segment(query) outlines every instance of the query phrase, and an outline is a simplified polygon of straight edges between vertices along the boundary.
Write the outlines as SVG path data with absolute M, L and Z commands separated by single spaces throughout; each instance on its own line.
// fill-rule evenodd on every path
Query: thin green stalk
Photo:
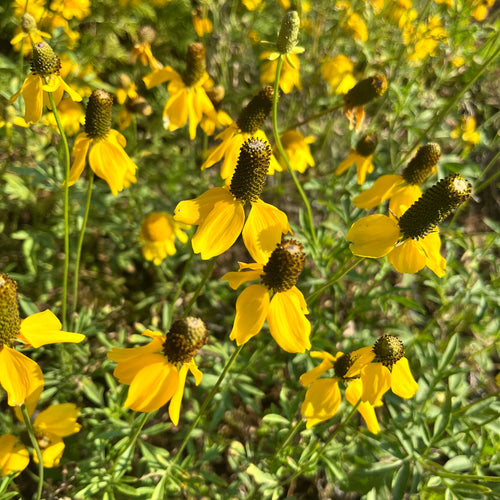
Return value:
M 217 259 L 213 258 L 206 270 L 193 296 L 186 307 L 182 316 L 184 319 L 188 316 L 197 299 L 201 292 L 201 291 L 211 275 Z
M 81 256 L 82 247 L 89 213 L 91 201 L 93 183 L 94 179 L 94 174 L 95 173 L 91 172 L 88 184 L 84 214 L 81 228 L 77 245 L 77 249 L 75 267 L 74 273 L 72 313 L 74 314 L 76 311 L 78 299 L 79 271 Z
M 197 426 L 203 414 L 217 392 L 222 382 L 245 345 L 245 343 L 236 349 L 226 364 L 216 383 L 214 385 L 202 404 L 194 421 L 193 422 L 171 462 L 171 465 L 174 465 L 180 457 L 187 443 L 192 432 Z
M 342 101 L 323 111 L 319 112 L 304 119 L 288 127 L 285 131 L 286 132 L 291 130 L 295 130 L 296 128 L 315 120 L 325 115 L 333 112 L 343 107 L 343 101 Z
M 278 59 L 274 87 L 273 104 L 272 121 L 274 138 L 281 157 L 284 161 L 296 187 L 303 201 L 306 211 L 307 219 L 314 248 L 318 247 L 314 226 L 311 208 L 306 195 L 292 167 L 291 166 L 283 147 L 278 129 L 277 118 L 277 106 L 279 91 L 279 80 L 283 63 L 284 56 L 281 54 Z
M 62 327 L 65 331 L 67 320 L 67 293 L 68 283 L 69 261 L 69 183 L 70 161 L 70 155 L 68 143 L 56 106 L 52 93 L 49 92 L 48 94 L 53 113 L 63 142 L 65 155 L 65 171 L 64 194 L 64 251 L 65 253 L 62 292 L 62 303 L 61 307 L 62 311 Z
M 26 406 L 23 403 L 20 408 L 22 413 L 24 422 L 32 445 L 37 457 L 38 461 L 38 481 L 37 492 L 35 500 L 40 500 L 42 496 L 44 477 L 44 469 L 42 456 L 41 452 Z
M 274 455 L 275 457 L 279 456 L 282 451 L 289 443 L 295 435 L 300 429 L 303 426 L 304 422 L 301 418 L 292 428 L 287 436 L 279 448 Z
M 480 192 L 490 184 L 496 180 L 500 175 L 500 170 L 495 173 L 485 181 L 473 189 L 474 194 L 478 194 Z M 480 178 L 477 179 L 476 178 L 476 183 L 481 177 L 484 178 L 491 168 L 495 167 L 500 157 L 500 150 L 497 153 L 488 164 L 481 173 Z

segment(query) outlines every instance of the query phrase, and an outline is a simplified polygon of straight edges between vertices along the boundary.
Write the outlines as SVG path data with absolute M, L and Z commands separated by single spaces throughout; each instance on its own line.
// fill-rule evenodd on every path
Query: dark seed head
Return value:
M 108 134 L 111 127 L 113 98 L 111 94 L 104 90 L 99 89 L 95 89 L 90 96 L 87 106 L 85 120 L 85 131 L 89 137 L 95 140 L 101 140 L 107 137 Z
M 376 356 L 375 361 L 381 363 L 388 368 L 392 370 L 392 366 L 404 356 L 405 352 L 403 342 L 398 337 L 391 335 L 384 335 L 378 339 L 374 345 L 373 350 Z
M 385 76 L 381 74 L 377 74 L 373 76 L 360 81 L 350 90 L 344 95 L 344 101 L 347 108 L 352 108 L 358 106 L 363 106 L 376 98 L 381 96 L 386 92 L 388 84 Z
M 180 363 L 189 363 L 196 354 L 208 341 L 208 332 L 203 321 L 195 317 L 186 317 L 188 318 L 178 320 L 173 323 L 166 337 L 163 347 L 163 352 L 170 362 L 175 364 Z
M 21 320 L 20 319 L 17 298 L 17 283 L 6 274 L 0 273 L 0 347 L 4 344 L 10 347 L 19 333 Z
M 271 111 L 274 93 L 274 90 L 272 86 L 266 86 L 260 91 L 258 95 L 253 98 L 241 112 L 239 118 L 238 116 L 237 124 L 240 130 L 245 133 L 254 134 L 261 128 L 264 121 Z
M 367 157 L 371 156 L 374 152 L 378 144 L 378 140 L 375 134 L 367 134 L 360 138 L 356 145 L 356 152 L 362 156 Z
M 410 161 L 403 171 L 402 174 L 403 179 L 409 184 L 416 185 L 421 185 L 433 171 L 441 155 L 441 149 L 437 143 L 428 143 L 418 149 L 414 157 Z
M 52 48 L 45 42 L 41 41 L 33 45 L 33 58 L 31 64 L 32 72 L 42 76 L 59 75 L 61 67 L 60 59 L 54 52 Z

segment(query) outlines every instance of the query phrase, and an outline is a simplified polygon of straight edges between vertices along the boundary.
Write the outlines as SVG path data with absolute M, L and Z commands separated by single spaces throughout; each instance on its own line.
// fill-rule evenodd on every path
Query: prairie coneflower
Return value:
M 9 102 L 14 103 L 22 92 L 25 105 L 25 114 L 24 118 L 27 123 L 36 123 L 42 118 L 43 105 L 51 109 L 48 93 L 52 94 L 56 107 L 62 99 L 65 90 L 74 101 L 81 101 L 81 96 L 70 88 L 64 81 L 60 75 L 61 64 L 60 60 L 49 45 L 42 41 L 37 43 L 33 47 L 33 58 L 31 66 L 31 72 L 25 80 L 20 90 L 10 98 Z
M 239 263 L 239 272 L 227 272 L 221 279 L 228 282 L 232 289 L 236 289 L 245 282 L 256 280 L 260 280 L 260 284 L 252 284 L 239 294 L 236 304 L 236 315 L 230 336 L 230 340 L 236 340 L 238 346 L 244 344 L 260 332 L 266 319 L 272 336 L 278 345 L 284 350 L 291 353 L 305 352 L 311 346 L 309 338 L 311 330 L 310 322 L 305 316 L 308 312 L 306 302 L 301 292 L 295 285 L 305 262 L 305 256 L 302 245 L 294 240 L 286 240 L 277 246 L 268 259 L 263 259 L 251 264 Z
M 41 31 L 37 27 L 37 23 L 34 17 L 29 12 L 25 12 L 22 17 L 20 26 L 16 29 L 16 33 L 10 42 L 14 49 L 17 51 L 21 50 L 21 43 L 24 39 L 23 50 L 23 54 L 26 55 L 30 53 L 34 44 L 44 41 L 43 39 L 46 38 L 51 39 L 51 34 Z
M 377 206 L 384 201 L 389 199 L 389 210 L 395 215 L 399 217 L 403 213 L 401 207 L 405 207 L 405 209 L 413 204 L 422 194 L 420 186 L 430 175 L 436 172 L 436 165 L 441 155 L 441 151 L 439 145 L 435 143 L 428 143 L 418 149 L 415 155 L 410 161 L 403 171 L 401 175 L 383 175 L 376 180 L 372 187 L 358 195 L 353 200 L 354 205 L 359 208 L 368 209 Z
M 331 89 L 335 94 L 345 94 L 356 85 L 356 80 L 353 75 L 354 65 L 346 55 L 339 54 L 332 58 L 324 61 L 321 66 L 321 70 L 322 78 L 327 82 Z
M 183 230 L 189 227 L 174 220 L 172 216 L 165 212 L 149 214 L 144 220 L 141 226 L 140 235 L 140 240 L 143 244 L 142 251 L 144 258 L 149 261 L 153 261 L 155 265 L 160 265 L 163 260 L 169 255 L 176 254 L 175 241 L 176 236 L 182 243 L 187 243 L 188 237 Z
M 208 80 L 210 75 L 206 72 L 205 49 L 201 43 L 192 43 L 188 46 L 186 70 L 182 76 L 169 66 L 156 70 L 143 78 L 147 88 L 149 89 L 169 80 L 168 89 L 170 96 L 165 105 L 163 112 L 163 123 L 165 129 L 172 131 L 184 126 L 189 122 L 189 133 L 191 140 L 195 139 L 197 126 L 205 114 L 216 120 L 216 114 L 213 106 L 203 86 Z
M 437 225 L 470 196 L 471 186 L 460 174 L 454 174 L 440 181 L 424 193 L 421 198 L 407 209 L 399 219 L 379 214 L 365 217 L 355 222 L 351 227 L 346 238 L 351 242 L 350 249 L 354 255 L 365 257 L 378 258 L 388 255 L 389 261 L 399 273 L 416 273 L 427 265 L 439 278 L 445 274 L 446 261 L 440 254 L 441 243 L 437 229 Z
M 85 121 L 85 131 L 77 136 L 72 151 L 72 163 L 69 178 L 69 186 L 73 185 L 80 177 L 86 164 L 87 156 L 90 167 L 97 176 L 105 180 L 109 186 L 113 195 L 117 195 L 124 188 L 137 181 L 135 175 L 137 167 L 123 149 L 127 142 L 121 133 L 111 128 L 111 119 L 113 99 L 109 93 L 103 90 L 94 90 L 91 95 L 87 107 Z
M 149 65 L 153 71 L 162 68 L 162 64 L 153 56 L 151 46 L 154 42 L 156 38 L 156 32 L 153 27 L 145 25 L 138 30 L 139 42 L 134 45 L 130 55 L 131 62 L 134 63 L 138 60 L 145 66 Z
M 348 157 L 341 162 L 335 171 L 335 175 L 340 175 L 353 164 L 356 164 L 357 178 L 357 183 L 360 185 L 364 183 L 366 178 L 366 174 L 373 172 L 374 167 L 372 163 L 372 158 L 378 142 L 378 140 L 375 134 L 367 134 L 360 139 L 357 143 L 355 149 L 351 149 Z
M 211 21 L 208 17 L 207 9 L 206 7 L 198 6 L 196 10 L 192 11 L 192 20 L 193 26 L 197 34 L 200 38 L 207 34 L 212 33 L 213 26 Z
M 280 75 L 279 86 L 283 93 L 290 94 L 295 86 L 300 91 L 302 87 L 300 79 L 300 60 L 296 54 L 290 54 L 284 60 Z M 273 83 L 276 75 L 277 64 L 277 60 L 267 60 L 262 66 L 260 80 L 260 84 Z M 260 59 L 263 60 L 269 59 L 271 52 L 267 51 L 261 54 Z
M 200 348 L 207 343 L 208 333 L 202 320 L 194 317 L 187 318 L 175 321 L 166 336 L 149 330 L 144 331 L 143 335 L 153 338 L 150 343 L 141 347 L 131 348 L 113 348 L 107 355 L 109 359 L 118 363 L 114 371 L 114 376 L 122 383 L 129 386 L 128 396 L 123 407 L 140 412 L 150 412 L 158 409 L 170 401 L 169 408 L 169 415 L 174 425 L 178 425 L 181 403 L 188 370 L 193 374 L 197 385 L 201 382 L 202 374 L 194 362 L 194 357 Z
M 223 160 L 220 172 L 222 179 L 227 180 L 231 179 L 235 170 L 240 150 L 243 144 L 252 137 L 267 143 L 269 142 L 265 133 L 261 128 L 265 118 L 271 113 L 274 91 L 272 86 L 265 86 L 248 104 L 241 112 L 236 122 L 232 122 L 229 126 L 214 138 L 222 141 L 219 145 L 214 148 L 202 166 L 202 170 L 206 169 Z M 273 154 L 270 160 L 270 164 L 268 174 L 273 175 L 275 171 L 281 171 L 282 169 Z
M 193 251 L 201 254 L 202 259 L 208 259 L 221 254 L 231 247 L 242 231 L 243 240 L 251 256 L 258 261 L 269 256 L 281 239 L 281 235 L 291 231 L 286 214 L 273 206 L 263 202 L 260 198 L 268 172 L 271 152 L 269 145 L 260 139 L 251 138 L 242 145 L 237 165 L 229 185 L 219 188 L 212 188 L 199 197 L 179 203 L 175 210 L 175 221 L 199 226 L 192 240 Z M 244 205 L 250 203 L 250 208 L 246 222 Z
M 353 406 L 357 404 L 357 410 L 362 416 L 371 432 L 376 435 L 380 430 L 374 408 L 382 404 L 377 400 L 376 404 L 360 401 L 363 389 L 360 375 L 362 368 L 373 360 L 370 347 L 344 354 L 340 351 L 334 356 L 326 352 L 311 352 L 311 357 L 322 359 L 321 364 L 299 377 L 302 385 L 308 387 L 301 409 L 301 413 L 307 420 L 306 427 L 310 428 L 333 417 L 337 412 L 341 402 L 341 394 L 338 382 L 346 383 L 345 397 Z M 329 370 L 334 370 L 334 378 L 319 378 Z
M 0 435 L 0 476 L 4 477 L 14 472 L 18 475 L 28 466 L 30 458 L 28 450 L 21 444 L 16 436 L 8 434 Z
M 44 383 L 43 375 L 37 363 L 13 348 L 14 342 L 22 342 L 24 346 L 37 348 L 43 345 L 61 342 L 79 343 L 84 339 L 84 335 L 76 333 L 61 331 L 61 324 L 54 314 L 47 310 L 43 312 L 33 314 L 21 321 L 17 301 L 17 284 L 9 276 L 0 273 L 0 323 L 2 327 L 0 331 L 0 384 L 7 393 L 9 406 L 19 406 L 24 405 L 28 398 L 41 393 Z
M 311 154 L 309 146 L 314 140 L 313 136 L 304 137 L 301 133 L 294 130 L 290 130 L 283 133 L 280 138 L 284 149 L 291 165 L 293 169 L 303 174 L 307 168 L 315 166 L 315 161 Z M 278 157 L 283 168 L 286 169 L 286 164 L 283 159 L 279 157 L 279 152 L 276 151 Z

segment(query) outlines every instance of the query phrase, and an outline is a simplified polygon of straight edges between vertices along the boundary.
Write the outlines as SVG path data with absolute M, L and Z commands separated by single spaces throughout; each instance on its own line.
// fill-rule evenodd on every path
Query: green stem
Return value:
M 174 465 L 180 457 L 187 443 L 192 432 L 197 426 L 201 418 L 209 404 L 217 392 L 222 382 L 236 359 L 242 350 L 245 344 L 243 344 L 236 349 L 226 364 L 217 381 L 203 402 L 194 421 L 193 422 L 180 446 L 172 460 L 170 465 Z
M 215 257 L 210 263 L 205 272 L 196 290 L 195 291 L 193 296 L 186 307 L 182 316 L 185 319 L 189 314 L 204 286 L 210 277 L 212 273 L 214 267 L 217 260 Z
M 288 435 L 280 447 L 275 454 L 275 457 L 279 456 L 279 455 L 282 451 L 289 443 L 295 435 L 300 429 L 303 426 L 304 422 L 301 418 L 290 431 Z
M 331 286 L 357 265 L 359 263 L 365 259 L 365 257 L 354 256 L 352 259 L 344 263 L 330 279 L 323 285 L 313 292 L 306 298 L 306 302 L 310 305 L 310 302 L 314 300 L 325 290 Z
M 38 483 L 37 492 L 35 500 L 40 500 L 42 496 L 44 477 L 44 470 L 42 454 L 29 416 L 28 411 L 24 403 L 20 408 L 22 413 L 24 422 L 32 445 L 38 459 L 38 468 L 39 472 L 38 477 Z
M 315 120 L 325 115 L 333 112 L 343 107 L 343 101 L 342 101 L 325 110 L 310 116 L 288 127 L 285 131 L 295 130 L 296 128 Z
M 91 172 L 87 190 L 86 201 L 83 219 L 78 241 L 74 274 L 73 294 L 72 313 L 74 314 L 76 311 L 78 299 L 79 273 L 79 270 L 81 258 L 81 254 L 85 232 L 90 208 L 92 192 L 93 183 L 94 179 L 94 174 L 95 173 Z
M 280 139 L 280 135 L 278 130 L 277 117 L 277 106 L 279 91 L 279 80 L 283 63 L 284 56 L 281 54 L 278 59 L 274 85 L 273 106 L 272 120 L 274 137 L 280 156 L 284 161 L 296 187 L 303 201 L 306 211 L 308 224 L 314 248 L 316 249 L 318 245 L 314 227 L 312 213 L 310 205 L 306 195 L 292 167 L 291 166 Z
M 477 194 L 490 184 L 496 179 L 500 176 L 500 170 L 495 173 L 485 181 L 473 189 L 474 194 Z M 484 178 L 491 168 L 497 165 L 497 163 L 500 157 L 500 150 L 497 153 L 488 164 L 481 173 L 480 177 L 475 181 L 477 182 L 480 178 Z
M 69 261 L 69 183 L 70 161 L 70 155 L 68 143 L 56 106 L 52 93 L 48 92 L 48 94 L 53 113 L 63 142 L 65 155 L 65 171 L 64 194 L 64 250 L 65 254 L 62 293 L 62 327 L 65 331 L 67 320 L 67 293 L 68 283 Z

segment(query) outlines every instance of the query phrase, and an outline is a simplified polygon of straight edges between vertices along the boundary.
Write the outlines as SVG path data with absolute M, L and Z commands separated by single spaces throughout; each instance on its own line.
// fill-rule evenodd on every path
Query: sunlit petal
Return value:
M 395 191 L 406 181 L 399 175 L 383 175 L 377 179 L 371 187 L 360 194 L 353 199 L 353 202 L 356 207 L 366 209 L 375 207 L 392 196 Z
M 400 397 L 408 399 L 414 396 L 418 389 L 418 385 L 413 376 L 410 369 L 408 360 L 404 357 L 403 357 L 393 365 L 391 377 L 391 390 Z
M 382 397 L 389 389 L 391 386 L 391 372 L 381 363 L 371 363 L 364 368 L 361 373 L 361 378 L 363 385 L 363 392 L 361 398 L 363 402 L 368 401 L 371 405 L 376 405 Z
M 186 377 L 189 369 L 189 367 L 187 364 L 183 364 L 180 369 L 178 373 L 179 373 L 177 389 L 176 390 L 170 401 L 168 412 L 171 420 L 174 425 L 178 425 L 179 420 L 180 410 L 184 390 Z
M 88 138 L 87 133 L 80 133 L 76 139 L 72 150 L 71 157 L 72 161 L 70 173 L 69 178 L 69 186 L 73 185 L 80 177 L 85 167 L 88 149 L 92 142 L 92 139 Z
M 440 254 L 441 240 L 438 232 L 434 231 L 420 240 L 420 244 L 425 253 L 427 258 L 426 263 L 427 267 L 433 271 L 438 277 L 444 277 L 447 263 L 445 258 Z
M 408 239 L 400 245 L 394 248 L 392 252 L 388 256 L 388 260 L 398 272 L 412 274 L 418 272 L 426 266 L 426 255 L 420 243 L 412 239 Z
M 357 407 L 357 411 L 361 414 L 370 432 L 374 434 L 379 434 L 380 430 L 374 407 L 368 402 L 361 401 Z M 359 378 L 350 382 L 345 392 L 345 396 L 351 405 L 355 406 L 361 398 L 363 388 L 363 384 Z
M 331 418 L 337 413 L 341 400 L 341 396 L 337 380 L 329 378 L 315 380 L 308 389 L 301 407 L 301 413 L 307 420 L 306 426 L 308 429 L 319 423 Z
M 180 202 L 176 207 L 174 213 L 174 220 L 191 225 L 199 225 L 213 209 L 215 203 L 221 200 L 231 199 L 232 197 L 230 193 L 227 189 L 217 187 L 210 189 L 197 198 Z
M 54 434 L 60 437 L 65 437 L 76 433 L 81 429 L 81 425 L 77 421 L 79 410 L 75 404 L 69 403 L 63 403 L 65 404 L 52 405 L 38 414 L 33 423 L 34 429 L 42 433 L 49 433 Z
M 323 359 L 319 365 L 300 376 L 300 383 L 304 386 L 308 386 L 326 372 L 334 367 L 333 363 L 328 359 Z
M 9 434 L 0 435 L 0 476 L 4 477 L 14 472 L 18 472 L 19 473 L 27 467 L 30 459 L 28 450 L 21 444 L 17 444 L 18 438 L 15 436 Z

